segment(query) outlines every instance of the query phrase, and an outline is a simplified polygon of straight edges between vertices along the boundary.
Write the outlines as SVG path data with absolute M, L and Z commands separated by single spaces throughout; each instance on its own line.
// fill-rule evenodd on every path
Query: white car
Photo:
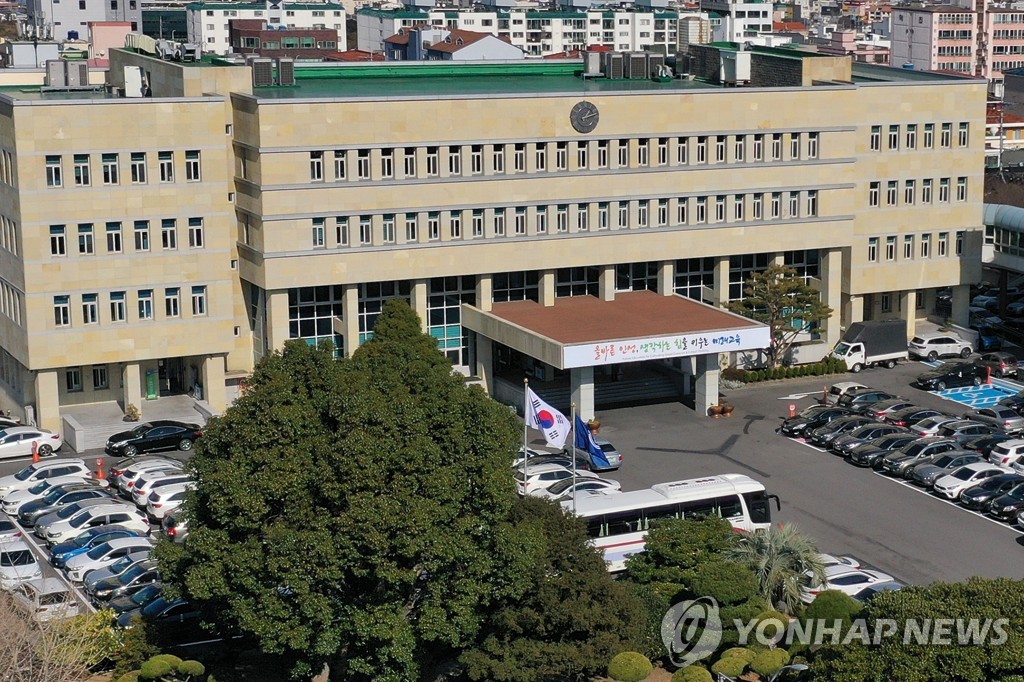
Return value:
M 152 493 L 166 486 L 181 483 L 188 483 L 192 478 L 180 470 L 160 470 L 142 474 L 136 480 L 131 493 L 133 502 L 141 508 L 145 508 Z
M 130 495 L 138 478 L 145 473 L 150 473 L 160 471 L 181 471 L 184 467 L 184 463 L 178 460 L 166 459 L 159 458 L 142 461 L 134 464 L 123 472 L 118 478 L 117 485 L 122 494 L 126 495 Z
M 1024 454 L 1024 439 L 1013 439 L 998 444 L 990 451 L 989 458 L 989 463 L 1005 467 L 1014 467 L 1021 459 Z
M 622 487 L 618 481 L 600 478 L 581 478 L 577 476 L 575 483 L 571 477 L 557 482 L 545 489 L 536 491 L 531 494 L 544 499 L 556 501 L 564 499 L 571 499 L 577 494 L 584 491 L 619 492 Z
M 2 503 L 2 510 L 9 515 L 16 515 L 23 505 L 28 502 L 40 499 L 46 495 L 52 487 L 69 483 L 82 483 L 86 482 L 100 484 L 90 473 L 77 473 L 53 478 L 45 479 L 28 488 L 14 491 L 4 496 Z
M 842 564 L 825 567 L 825 582 L 814 585 L 812 575 L 806 574 L 805 585 L 801 590 L 801 600 L 807 604 L 811 603 L 820 592 L 828 590 L 836 590 L 851 596 L 870 586 L 895 581 L 892 576 L 878 571 L 861 568 L 855 568 Z
M 83 509 L 77 514 L 67 519 L 51 524 L 45 531 L 45 540 L 50 546 L 72 539 L 84 531 L 94 527 L 113 524 L 144 533 L 148 533 L 150 529 L 148 521 L 143 513 L 123 502 L 115 502 L 108 504 L 100 504 Z
M 15 541 L 0 545 L 0 589 L 11 591 L 20 584 L 29 580 L 37 579 L 42 577 L 42 569 L 34 553 L 27 543 L 23 541 Z
M 23 582 L 12 594 L 13 602 L 17 608 L 28 614 L 30 618 L 38 622 L 45 622 L 58 619 L 74 617 L 79 614 L 79 602 L 68 588 L 57 578 L 41 578 Z
M 110 566 L 118 560 L 130 554 L 152 548 L 153 544 L 148 538 L 138 537 L 117 538 L 91 548 L 88 552 L 74 556 L 68 559 L 64 568 L 68 578 L 74 582 L 81 582 L 88 572 Z
M 55 511 L 45 515 L 36 520 L 32 530 L 33 534 L 41 539 L 45 539 L 45 532 L 50 526 L 63 520 L 70 519 L 84 509 L 100 505 L 116 503 L 122 503 L 118 500 L 114 499 L 93 498 L 76 502 L 66 505 Z
M 8 543 L 17 541 L 21 539 L 23 535 L 21 528 L 8 518 L 0 517 L 0 544 Z
M 939 416 L 928 417 L 922 420 L 910 427 L 910 431 L 919 436 L 925 437 L 937 435 L 940 429 L 950 423 L 962 421 L 960 418 L 947 415 L 937 415 Z
M 963 491 L 980 483 L 987 478 L 1006 473 L 1006 469 L 996 465 L 984 462 L 979 462 L 960 467 L 949 474 L 938 479 L 935 483 L 933 488 L 934 492 L 949 500 L 957 500 Z
M 42 461 L 29 465 L 17 473 L 6 476 L 0 478 L 0 500 L 12 492 L 32 487 L 42 480 L 78 474 L 85 476 L 92 473 L 84 461 L 83 459 L 61 459 Z
M 563 466 L 552 464 L 541 464 L 531 468 L 528 464 L 526 473 L 521 469 L 516 470 L 514 475 L 517 483 L 517 490 L 520 495 L 530 494 L 534 495 L 559 481 L 572 478 L 573 471 Z M 576 469 L 576 478 L 597 478 L 596 474 L 588 471 Z
M 152 519 L 161 520 L 168 514 L 178 509 L 184 502 L 187 495 L 194 487 L 193 482 L 171 485 L 156 489 L 150 496 L 146 508 L 147 515 Z
M 923 358 L 933 361 L 941 357 L 948 357 L 959 356 L 965 359 L 972 354 L 973 348 L 971 343 L 951 334 L 929 334 L 912 338 L 908 345 L 908 352 L 911 357 Z
M 857 569 L 862 568 L 861 562 L 856 558 L 849 556 L 839 556 L 827 554 L 819 554 L 818 557 L 821 562 L 823 567 L 827 568 L 835 566 L 844 566 L 848 568 Z
M 34 450 L 41 456 L 47 456 L 59 450 L 63 444 L 62 438 L 59 434 L 28 426 L 12 426 L 0 431 L 0 459 L 33 455 Z
M 854 382 L 839 382 L 832 385 L 825 394 L 825 404 L 832 405 L 837 404 L 840 398 L 844 395 L 856 390 L 868 387 L 860 383 Z

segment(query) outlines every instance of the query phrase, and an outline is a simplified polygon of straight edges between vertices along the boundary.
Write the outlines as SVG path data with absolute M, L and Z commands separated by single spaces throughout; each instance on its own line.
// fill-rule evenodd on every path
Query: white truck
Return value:
M 845 361 L 849 371 L 856 373 L 865 367 L 883 365 L 889 368 L 895 367 L 898 360 L 906 360 L 908 356 L 907 320 L 895 319 L 893 320 L 868 321 L 851 324 L 841 340 L 835 347 L 831 355 Z

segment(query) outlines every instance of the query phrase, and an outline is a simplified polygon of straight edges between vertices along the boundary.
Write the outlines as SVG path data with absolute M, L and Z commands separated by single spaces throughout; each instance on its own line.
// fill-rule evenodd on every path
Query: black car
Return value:
M 869 388 L 863 388 L 861 389 L 856 389 L 840 397 L 837 404 L 842 407 L 851 409 L 855 409 L 895 398 L 896 396 L 885 391 Z
M 858 427 L 849 432 L 834 438 L 829 448 L 833 453 L 845 456 L 859 445 L 868 443 L 882 436 L 908 432 L 904 428 L 888 424 L 874 423 Z
M 895 433 L 878 438 L 870 442 L 858 446 L 851 451 L 847 457 L 852 464 L 863 467 L 872 467 L 880 459 L 895 450 L 902 448 L 918 439 L 918 435 L 907 433 Z
M 155 561 L 143 561 L 130 567 L 118 576 L 113 576 L 105 579 L 96 584 L 92 592 L 95 601 L 107 601 L 124 596 L 130 596 L 148 585 L 160 582 L 160 574 Z
M 938 410 L 930 408 L 918 407 L 909 407 L 890 414 L 885 419 L 886 422 L 897 426 L 910 427 L 929 417 L 942 415 L 943 413 Z
M 853 415 L 850 409 L 834 406 L 812 406 L 796 416 L 784 420 L 779 430 L 784 435 L 792 437 L 801 437 L 813 430 L 827 424 L 836 419 Z
M 1018 393 L 999 400 L 998 404 L 1003 405 L 1020 412 L 1024 409 L 1024 391 L 1017 392 Z
M 937 437 L 925 437 L 917 440 L 887 455 L 876 462 L 875 468 L 893 476 L 903 477 L 912 465 L 920 460 L 933 455 L 953 450 L 958 448 L 955 440 Z
M 1006 441 L 1015 439 L 1016 437 L 1012 435 L 1003 433 L 992 433 L 994 434 L 974 437 L 961 441 L 961 447 L 966 450 L 972 450 L 981 454 L 987 458 L 994 447 Z
M 810 439 L 812 443 L 820 447 L 827 449 L 829 445 L 835 438 L 860 426 L 875 423 L 870 418 L 858 415 L 854 415 L 835 420 L 824 426 L 815 429 L 810 435 Z
M 165 420 L 144 423 L 129 431 L 116 434 L 109 438 L 104 451 L 109 455 L 120 457 L 132 457 L 140 453 L 175 449 L 185 451 L 191 450 L 196 439 L 202 436 L 202 427 L 197 424 Z
M 18 515 L 20 523 L 25 526 L 32 527 L 39 518 L 60 509 L 66 505 L 85 500 L 106 498 L 113 501 L 113 495 L 107 490 L 96 485 L 85 483 L 79 484 L 65 484 L 52 489 L 43 498 L 25 503 L 19 508 Z
M 904 398 L 892 398 L 872 404 L 867 404 L 856 407 L 854 411 L 881 421 L 888 415 L 894 412 L 913 406 L 912 402 Z
M 161 597 L 163 592 L 163 583 L 151 583 L 130 596 L 123 596 L 112 599 L 103 607 L 113 611 L 117 617 L 124 613 L 130 611 L 138 611 L 154 600 Z
M 968 386 L 972 385 L 979 386 L 987 380 L 987 371 L 971 363 L 963 362 L 948 362 L 918 376 L 916 382 L 919 387 L 925 390 L 943 390 L 947 388 Z
M 992 516 L 1000 520 L 1007 521 L 1013 521 L 1021 511 L 1024 511 L 1024 484 L 1019 484 L 1007 492 L 992 499 L 989 505 L 988 513 Z
M 962 492 L 959 501 L 962 506 L 973 510 L 986 511 L 990 502 L 997 497 L 1004 495 L 1024 482 L 1024 476 L 1012 472 L 991 477 L 972 487 Z

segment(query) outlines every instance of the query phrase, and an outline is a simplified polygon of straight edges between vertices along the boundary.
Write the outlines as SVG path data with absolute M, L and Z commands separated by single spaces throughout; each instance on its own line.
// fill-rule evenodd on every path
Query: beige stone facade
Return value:
M 241 372 L 289 338 L 333 339 L 349 353 L 369 332 L 382 299 L 406 297 L 463 372 L 488 374 L 469 334 L 464 338 L 457 313 L 463 303 L 487 310 L 493 301 L 589 294 L 610 298 L 616 291 L 649 289 L 723 302 L 738 296 L 744 276 L 770 262 L 789 262 L 817 284 L 835 313 L 820 338 L 831 345 L 845 324 L 867 317 L 925 317 L 939 287 L 954 287 L 954 316 L 966 316 L 966 284 L 980 278 L 985 83 L 977 80 L 854 65 L 852 82 L 833 80 L 813 61 L 802 73 L 827 79 L 805 87 L 723 88 L 697 81 L 581 83 L 567 68 L 546 65 L 544 75 L 495 66 L 484 76 L 444 66 L 336 68 L 289 89 L 251 89 L 247 67 L 171 64 L 115 50 L 110 81 L 129 63 L 143 66 L 154 97 L 136 100 L 0 92 L 0 148 L 15 161 L 0 186 L 4 217 L 17 227 L 14 251 L 0 243 L 0 281 L 16 302 L 0 310 L 0 343 L 17 378 L 0 374 L 0 402 L 36 406 L 43 425 L 53 426 L 61 403 L 139 397 L 148 368 L 184 365 L 184 384 L 198 384 L 216 410 L 224 405 L 223 373 Z M 574 130 L 569 113 L 583 99 L 597 106 L 600 123 L 586 135 Z M 107 366 L 108 388 L 90 391 L 91 369 Z M 149 223 L 149 250 L 136 249 L 135 224 Z M 132 182 L 133 158 L 145 153 L 146 182 Z M 108 249 L 107 225 L 121 224 L 121 250 Z M 152 291 L 153 319 L 140 318 L 140 292 Z M 69 392 L 68 369 L 80 368 L 82 389 Z M 110 295 L 124 293 L 125 319 L 119 321 Z M 118 183 L 104 183 L 104 165 L 118 163 Z M 175 247 L 165 248 L 164 225 L 175 220 Z M 79 226 L 92 224 L 93 252 L 86 250 Z M 89 157 L 89 185 L 79 183 L 83 158 Z M 68 297 L 69 324 L 61 323 L 60 297 Z M 193 287 L 205 287 L 205 305 L 195 307 Z M 61 163 L 61 187 L 52 186 L 55 159 Z M 95 323 L 86 309 L 93 294 L 99 305 Z M 63 225 L 65 254 L 53 243 Z M 199 152 L 200 175 L 186 175 Z M 160 176 L 170 158 L 174 179 Z M 176 288 L 177 309 L 166 300 Z M 201 247 L 193 242 L 201 220 Z

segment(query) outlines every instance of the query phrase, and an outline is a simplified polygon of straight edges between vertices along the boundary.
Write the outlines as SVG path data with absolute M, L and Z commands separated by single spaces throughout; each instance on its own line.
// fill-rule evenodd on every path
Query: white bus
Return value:
M 589 534 L 595 545 L 603 551 L 610 572 L 624 571 L 627 556 L 643 550 L 647 531 L 652 523 L 660 520 L 697 517 L 715 514 L 725 518 L 738 530 L 747 531 L 768 528 L 771 524 L 770 500 L 775 500 L 776 507 L 780 509 L 779 497 L 767 494 L 764 485 L 746 475 L 724 474 L 715 476 L 657 484 L 648 489 L 621 493 L 597 493 L 576 498 L 575 513 L 586 520 Z M 573 512 L 573 504 L 571 500 L 561 503 L 567 511 Z

